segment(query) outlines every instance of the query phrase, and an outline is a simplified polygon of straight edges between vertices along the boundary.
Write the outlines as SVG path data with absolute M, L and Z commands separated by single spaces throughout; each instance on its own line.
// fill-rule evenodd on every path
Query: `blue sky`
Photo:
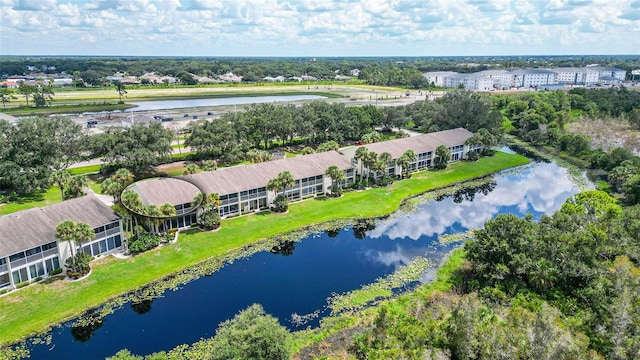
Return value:
M 0 0 L 0 55 L 119 55 L 152 56 L 432 56 L 512 55 L 615 54 L 640 54 L 640 0 L 373 0 L 100 0 Z

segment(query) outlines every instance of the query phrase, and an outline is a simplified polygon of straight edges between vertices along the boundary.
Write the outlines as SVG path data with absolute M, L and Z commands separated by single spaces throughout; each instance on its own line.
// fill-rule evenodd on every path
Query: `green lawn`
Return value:
M 102 165 L 101 164 L 97 164 L 95 165 L 91 165 L 73 168 L 69 168 L 67 171 L 72 175 L 81 175 L 99 173 Z
M 4 215 L 28 209 L 36 207 L 39 207 L 48 205 L 62 201 L 62 196 L 60 190 L 56 185 L 45 191 L 40 191 L 25 195 L 18 196 L 17 199 L 8 203 L 4 203 L 0 204 L 0 215 Z
M 0 344 L 7 344 L 44 329 L 50 325 L 78 315 L 88 308 L 94 307 L 109 299 L 134 289 L 169 274 L 194 265 L 210 257 L 223 257 L 230 251 L 259 240 L 305 226 L 342 218 L 381 216 L 395 211 L 405 198 L 436 188 L 465 180 L 490 174 L 499 170 L 524 164 L 529 161 L 525 157 L 498 152 L 494 157 L 482 159 L 473 163 L 461 162 L 450 165 L 446 170 L 421 172 L 413 175 L 411 179 L 399 181 L 386 188 L 376 188 L 359 192 L 349 192 L 339 199 L 315 199 L 293 204 L 287 214 L 264 213 L 224 220 L 218 233 L 200 232 L 181 235 L 179 241 L 126 260 L 117 260 L 111 257 L 101 260 L 99 265 L 94 263 L 92 273 L 88 279 L 71 283 L 61 280 L 45 285 L 30 286 L 0 298 Z

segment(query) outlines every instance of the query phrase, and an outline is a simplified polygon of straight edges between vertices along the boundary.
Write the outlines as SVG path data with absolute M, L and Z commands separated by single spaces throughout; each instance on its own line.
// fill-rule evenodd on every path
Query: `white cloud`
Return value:
M 373 239 L 384 235 L 392 239 L 404 238 L 417 239 L 424 236 L 428 237 L 445 233 L 454 226 L 460 226 L 466 229 L 473 229 L 482 227 L 485 222 L 498 214 L 501 208 L 515 207 L 522 214 L 532 211 L 549 215 L 558 210 L 566 199 L 576 192 L 575 187 L 567 175 L 567 171 L 552 164 L 535 164 L 518 175 L 512 175 L 507 178 L 497 178 L 495 189 L 486 195 L 476 193 L 474 201 L 463 201 L 457 204 L 450 197 L 438 202 L 433 201 L 420 206 L 419 210 L 409 215 L 402 215 L 383 221 L 369 234 Z
M 456 0 L 448 1 L 426 0 L 357 1 L 319 0 L 286 1 L 280 0 L 91 0 L 86 3 L 74 0 L 0 0 L 0 20 L 13 36 L 5 36 L 7 45 L 2 45 L 18 54 L 56 54 L 58 47 L 67 55 L 71 49 L 74 54 L 191 55 L 292 55 L 311 54 L 315 56 L 404 55 L 452 55 L 515 54 L 637 53 L 640 48 L 640 2 L 625 0 Z M 89 28 L 100 29 L 94 44 L 90 49 L 72 41 L 82 37 Z M 164 47 L 146 47 L 149 42 L 158 40 L 158 34 L 163 34 Z M 45 30 L 50 39 L 19 35 Z M 114 45 L 112 37 L 102 34 L 127 33 Z

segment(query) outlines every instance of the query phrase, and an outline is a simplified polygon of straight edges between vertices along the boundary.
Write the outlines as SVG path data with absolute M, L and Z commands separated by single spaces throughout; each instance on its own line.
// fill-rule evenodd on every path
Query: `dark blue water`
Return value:
M 149 354 L 214 335 L 217 325 L 253 303 L 261 303 L 266 312 L 280 319 L 281 323 L 294 330 L 299 329 L 291 321 L 291 314 L 306 315 L 320 310 L 320 316 L 303 326 L 317 326 L 320 317 L 328 315 L 326 298 L 333 293 L 340 293 L 359 288 L 391 273 L 417 256 L 427 255 L 435 265 L 457 244 L 439 246 L 438 235 L 458 232 L 480 227 L 484 222 L 500 213 L 513 213 L 522 216 L 531 212 L 536 218 L 556 211 L 566 199 L 578 191 L 565 170 L 552 163 L 537 163 L 496 175 L 494 186 L 481 190 L 418 205 L 416 210 L 406 214 L 396 214 L 385 220 L 379 221 L 375 229 L 367 231 L 365 239 L 357 239 L 351 227 L 334 233 L 311 236 L 296 244 L 290 256 L 261 252 L 247 259 L 237 261 L 215 273 L 188 284 L 178 291 L 169 291 L 161 298 L 133 307 L 129 304 L 105 318 L 101 326 L 95 329 L 72 329 L 67 326 L 56 327 L 52 333 L 52 344 L 33 346 L 31 355 L 33 359 L 77 358 L 78 354 L 85 359 L 103 358 L 125 348 L 137 354 Z M 435 266 L 424 274 L 421 282 L 430 281 L 437 270 Z

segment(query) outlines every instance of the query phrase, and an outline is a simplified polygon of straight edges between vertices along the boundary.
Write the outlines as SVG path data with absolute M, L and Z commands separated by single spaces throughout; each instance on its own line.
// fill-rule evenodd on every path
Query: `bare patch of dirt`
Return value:
M 640 132 L 631 128 L 627 122 L 613 119 L 581 119 L 567 125 L 569 133 L 588 135 L 591 139 L 592 148 L 608 151 L 616 147 L 623 147 L 629 150 L 635 154 L 640 156 Z
M 156 168 L 156 172 L 161 173 L 165 173 L 169 174 L 184 171 L 186 165 L 191 162 L 183 161 L 179 161 L 177 162 L 176 162 L 165 164 L 158 165 Z

